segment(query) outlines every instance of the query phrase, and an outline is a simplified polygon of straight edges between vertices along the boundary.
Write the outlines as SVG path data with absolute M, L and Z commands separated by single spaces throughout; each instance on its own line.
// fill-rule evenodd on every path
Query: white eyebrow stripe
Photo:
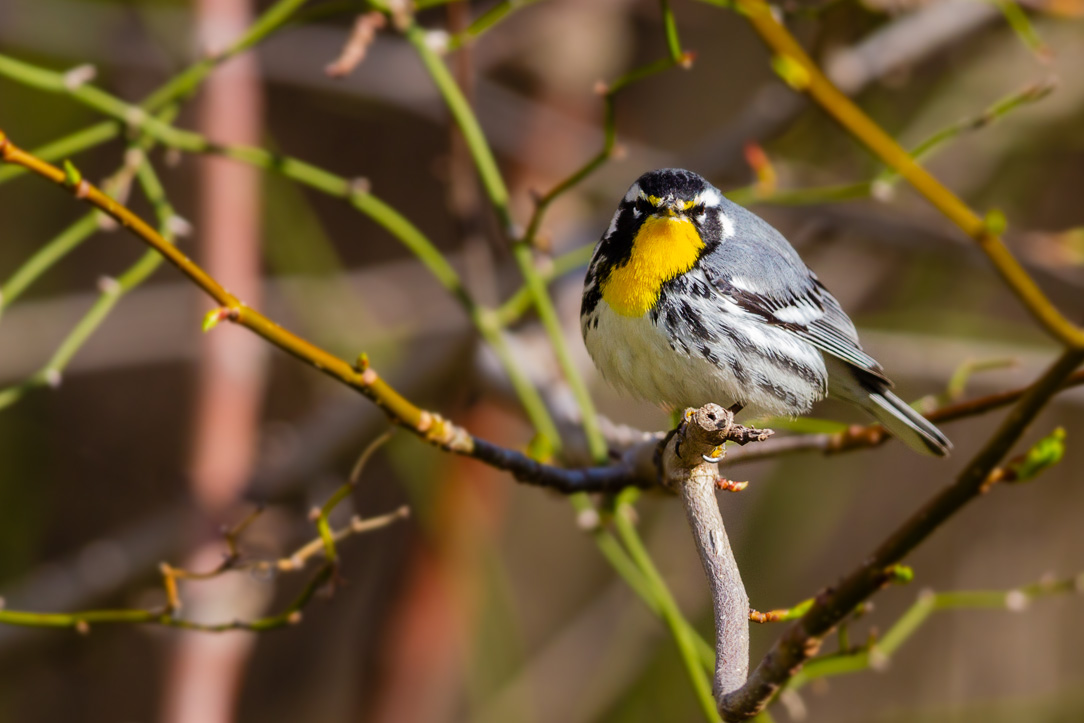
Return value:
M 726 214 L 720 211 L 718 213 L 721 226 L 723 239 L 727 239 L 732 237 L 736 234 L 734 223 Z
M 696 205 L 702 204 L 706 207 L 711 208 L 720 206 L 722 198 L 720 192 L 714 188 L 708 188 L 700 193 L 695 200 Z
M 616 231 L 619 219 L 622 211 L 621 211 L 620 207 L 614 214 L 607 230 L 603 238 L 604 240 L 608 240 Z
M 629 189 L 624 197 L 624 201 L 629 202 L 633 202 L 639 197 L 641 193 L 641 189 L 638 183 L 634 183 Z

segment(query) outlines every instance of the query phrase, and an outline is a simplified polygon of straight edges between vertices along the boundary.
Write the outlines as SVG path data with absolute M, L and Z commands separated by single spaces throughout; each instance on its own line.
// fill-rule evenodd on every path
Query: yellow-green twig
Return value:
M 787 29 L 776 19 L 769 5 L 763 0 L 736 0 L 739 9 L 775 55 L 772 64 L 793 88 L 810 96 L 854 137 L 904 178 L 950 220 L 980 245 L 1012 291 L 1047 331 L 1068 347 L 1084 350 L 1084 331 L 1064 317 L 1051 303 L 1003 243 L 996 230 L 991 229 L 985 221 L 927 171 L 825 76 Z
M 915 602 L 883 635 L 856 649 L 846 649 L 812 660 L 789 681 L 786 690 L 797 690 L 815 679 L 859 671 L 871 668 L 883 667 L 906 641 L 936 612 L 955 610 L 1002 610 L 1014 612 L 1023 611 L 1032 601 L 1044 597 L 1079 592 L 1084 584 L 1084 574 L 1070 578 L 1042 581 L 1011 590 L 948 591 L 944 592 L 923 591 Z

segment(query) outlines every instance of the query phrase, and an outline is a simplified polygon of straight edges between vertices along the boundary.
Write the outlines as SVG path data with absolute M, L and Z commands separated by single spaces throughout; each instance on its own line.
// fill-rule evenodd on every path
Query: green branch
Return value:
M 405 30 L 406 38 L 413 46 L 432 77 L 462 133 L 479 173 L 484 188 L 503 228 L 510 239 L 517 238 L 509 206 L 509 195 L 495 160 L 475 115 L 445 64 L 427 42 L 427 32 L 416 24 L 412 24 Z M 582 377 L 576 367 L 564 338 L 564 333 L 544 282 L 537 271 L 531 247 L 517 241 L 513 246 L 513 253 L 543 324 L 554 347 L 559 363 L 581 411 L 584 429 L 592 455 L 596 462 L 605 462 L 608 450 L 599 428 L 594 406 Z M 554 436 L 550 440 L 557 448 L 560 444 L 559 437 Z
M 521 9 L 539 0 L 504 0 L 492 6 L 472 22 L 466 29 L 453 35 L 448 41 L 447 50 L 454 51 L 474 42 L 482 35 L 492 29 L 511 14 L 515 10 Z
M 922 592 L 912 606 L 878 639 L 855 649 L 843 649 L 836 653 L 813 659 L 789 681 L 785 689 L 796 691 L 814 679 L 883 667 L 895 654 L 934 613 L 953 610 L 978 610 L 982 609 L 1021 612 L 1033 601 L 1045 597 L 1076 593 L 1084 584 L 1084 574 L 1075 577 L 1051 581 L 1042 581 L 1011 590 Z
M 714 653 L 691 627 L 682 614 L 669 589 L 662 578 L 634 527 L 632 519 L 635 514 L 631 503 L 639 492 L 634 489 L 628 489 L 619 496 L 614 515 L 614 524 L 618 535 L 628 550 L 629 554 L 640 570 L 658 607 L 657 611 L 667 625 L 676 644 L 703 713 L 708 721 L 720 721 L 709 679 L 710 672 L 714 667 Z

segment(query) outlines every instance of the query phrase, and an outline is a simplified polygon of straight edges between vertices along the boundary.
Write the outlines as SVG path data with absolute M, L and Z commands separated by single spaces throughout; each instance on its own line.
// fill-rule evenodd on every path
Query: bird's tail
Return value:
M 951 442 L 940 430 L 901 399 L 887 389 L 867 387 L 868 403 L 861 405 L 868 411 L 893 435 L 918 452 L 936 456 L 946 456 L 952 448 Z
M 890 433 L 919 453 L 936 456 L 946 456 L 952 448 L 952 444 L 938 428 L 889 390 L 889 383 L 882 377 L 855 367 L 843 361 L 826 355 L 826 362 L 829 372 L 829 395 L 844 399 L 861 407 L 877 419 Z

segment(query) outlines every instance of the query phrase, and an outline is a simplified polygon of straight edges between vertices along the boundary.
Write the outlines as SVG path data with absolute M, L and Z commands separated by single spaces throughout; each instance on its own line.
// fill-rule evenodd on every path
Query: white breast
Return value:
M 804 412 L 825 393 L 823 382 L 813 384 L 767 358 L 739 350 L 721 334 L 707 344 L 699 343 L 685 330 L 679 329 L 676 335 L 667 334 L 664 317 L 658 324 L 652 322 L 649 314 L 634 318 L 616 314 L 603 299 L 596 307 L 583 322 L 585 344 L 598 369 L 611 385 L 636 397 L 669 408 L 699 407 L 711 401 L 726 407 L 740 401 L 745 405 L 744 417 L 793 416 Z M 709 327 L 716 331 L 724 313 L 733 330 L 752 341 L 759 348 L 799 360 L 823 380 L 826 376 L 823 357 L 816 349 L 784 330 L 768 326 L 746 315 L 732 315 L 708 305 L 721 303 L 721 296 L 709 300 L 697 299 L 692 302 Z M 706 346 L 711 352 L 711 360 L 702 352 Z M 779 396 L 781 390 L 789 396 L 786 400 Z M 734 371 L 740 369 L 741 381 Z

